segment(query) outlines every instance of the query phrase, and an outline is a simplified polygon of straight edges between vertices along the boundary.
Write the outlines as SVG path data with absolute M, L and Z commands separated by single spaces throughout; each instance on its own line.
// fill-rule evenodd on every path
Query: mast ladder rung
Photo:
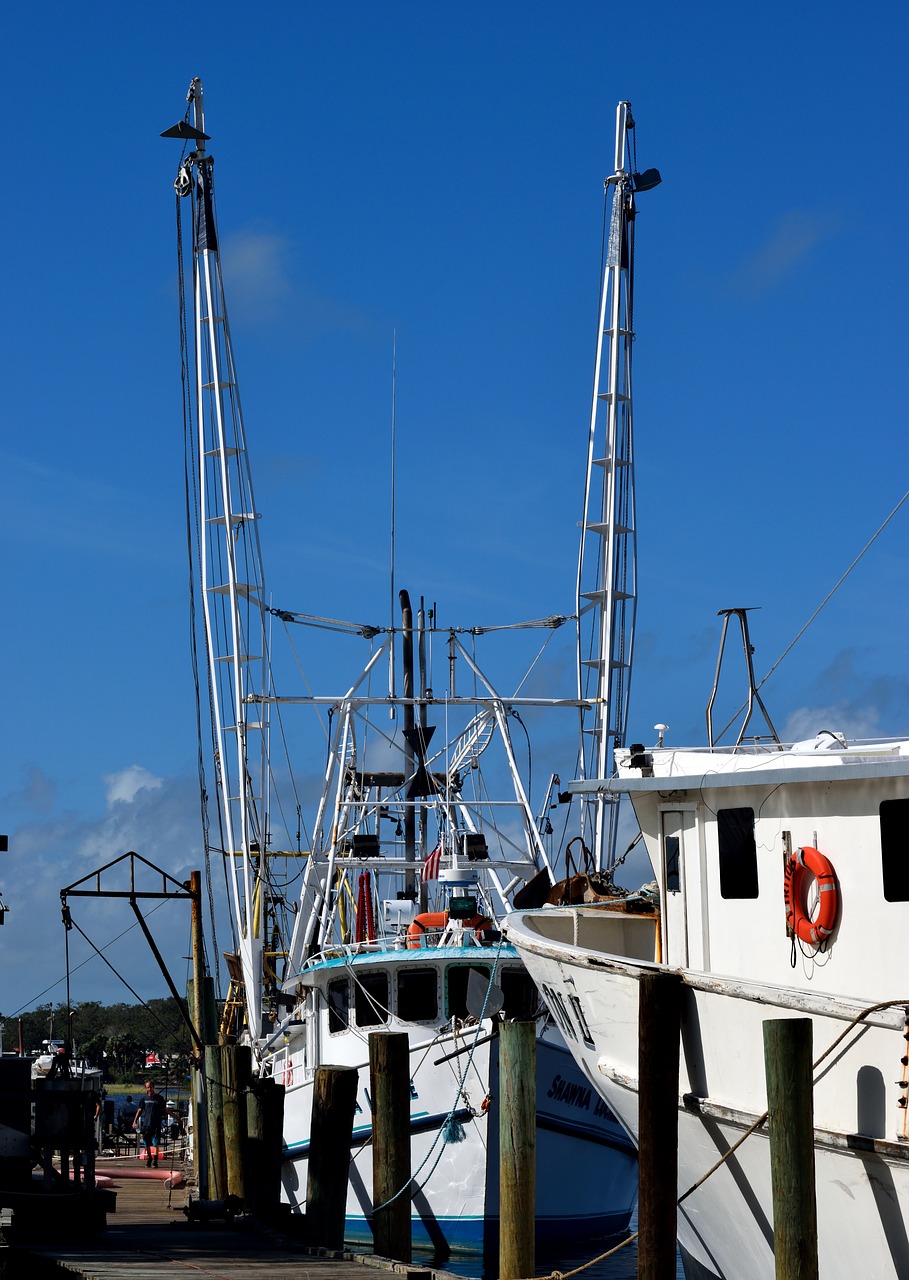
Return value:
M 228 521 L 232 524 L 240 524 L 260 519 L 259 513 L 236 513 L 232 512 L 228 518 L 223 515 L 206 518 L 206 524 L 216 524 L 227 525 Z
M 255 593 L 260 589 L 254 585 L 245 583 L 237 583 L 235 587 L 237 593 L 245 597 L 252 603 L 258 605 L 259 603 Z M 220 585 L 210 586 L 206 589 L 213 594 L 229 594 L 231 590 L 230 583 Z
M 582 593 L 583 598 L 595 602 L 601 602 L 605 600 L 610 593 L 605 590 L 602 589 L 594 591 Z M 613 599 L 618 601 L 633 599 L 633 594 L 614 589 L 611 593 Z
M 629 526 L 619 525 L 610 526 L 607 522 L 590 522 L 585 526 L 588 531 L 602 535 L 606 535 L 609 531 L 611 527 L 617 535 L 621 535 L 631 533 L 633 529 Z

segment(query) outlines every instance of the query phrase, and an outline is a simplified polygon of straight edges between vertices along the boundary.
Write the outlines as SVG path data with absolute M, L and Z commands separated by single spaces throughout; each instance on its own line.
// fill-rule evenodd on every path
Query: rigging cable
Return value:
M 793 639 L 771 667 L 756 687 L 756 691 L 760 690 L 794 647 L 843 583 L 855 568 L 900 509 L 909 498 L 909 490 L 907 490 L 862 549 L 814 611 Z M 716 738 L 721 738 L 746 707 L 748 703 L 742 703 Z
M 88 937 L 67 911 L 64 921 L 66 938 L 67 980 L 67 1006 L 69 1011 L 69 999 L 68 940 L 70 929 L 74 928 L 127 989 L 165 1031 L 172 1030 L 151 1008 L 149 1004 L 138 994 L 115 967 Z

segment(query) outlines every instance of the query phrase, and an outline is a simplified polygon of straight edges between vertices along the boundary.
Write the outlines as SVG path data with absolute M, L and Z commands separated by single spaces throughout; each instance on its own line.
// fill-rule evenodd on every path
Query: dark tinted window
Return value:
M 722 898 L 733 899 L 753 899 L 759 896 L 757 857 L 754 833 L 754 813 L 751 807 L 718 810 L 717 816 L 719 853 L 720 888 Z
M 508 1019 L 528 1019 L 534 1017 L 540 1009 L 541 1001 L 534 983 L 529 974 L 524 969 L 502 969 L 498 975 L 497 981 L 503 992 L 503 1012 Z
M 438 992 L 437 971 L 433 968 L 416 968 L 408 966 L 398 971 L 397 978 L 397 1015 L 403 1021 L 423 1022 L 436 1020 L 438 1014 Z
M 884 899 L 888 901 L 909 901 L 909 800 L 897 799 L 880 802 L 880 819 Z
M 370 1027 L 384 1024 L 388 1019 L 389 992 L 387 974 L 383 972 L 357 972 L 354 981 L 354 1000 L 355 1022 L 358 1027 Z
M 680 869 L 679 860 L 680 840 L 678 836 L 666 836 L 664 841 L 665 847 L 666 873 L 666 892 L 680 892 Z
M 490 976 L 490 968 L 486 966 L 463 964 L 454 964 L 447 967 L 445 980 L 446 986 L 446 1016 L 464 1018 L 471 1014 L 477 1018 L 480 1014 L 487 992 Z M 470 1009 L 468 1009 L 468 987 L 471 992 Z
M 328 986 L 329 1031 L 333 1033 L 345 1030 L 348 1026 L 349 1016 L 349 985 L 347 979 L 331 981 Z

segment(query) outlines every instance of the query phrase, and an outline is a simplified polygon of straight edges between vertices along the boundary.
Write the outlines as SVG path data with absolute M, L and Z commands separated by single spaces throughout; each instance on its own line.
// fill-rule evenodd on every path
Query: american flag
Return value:
M 422 869 L 421 879 L 423 883 L 438 879 L 439 870 L 442 853 L 442 846 L 440 842 L 435 849 L 424 859 Z

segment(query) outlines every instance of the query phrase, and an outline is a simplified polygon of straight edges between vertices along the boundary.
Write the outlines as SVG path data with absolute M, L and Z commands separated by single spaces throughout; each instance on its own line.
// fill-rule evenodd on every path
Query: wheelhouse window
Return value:
M 328 1014 L 328 1026 L 330 1034 L 347 1030 L 349 1023 L 349 1008 L 350 1004 L 349 983 L 346 979 L 336 980 L 329 983 L 327 992 Z
M 756 899 L 759 895 L 757 856 L 754 828 L 754 810 L 748 807 L 718 810 L 717 817 L 719 856 L 720 887 L 721 897 L 728 899 Z
M 430 967 L 420 968 L 409 965 L 400 969 L 397 974 L 397 1000 L 396 1011 L 399 1019 L 408 1022 L 429 1022 L 437 1019 L 439 1006 L 437 973 L 436 969 Z
M 388 975 L 383 972 L 357 972 L 354 981 L 354 1011 L 356 1026 L 361 1027 L 369 1027 L 382 1025 L 388 1021 L 389 995 Z
M 447 967 L 445 979 L 446 993 L 446 1016 L 462 1019 L 471 1016 L 479 1017 L 485 1001 L 490 979 L 491 970 L 488 965 L 452 964 Z
M 504 968 L 497 976 L 497 981 L 503 993 L 503 1012 L 508 1019 L 529 1019 L 534 1017 L 540 1009 L 541 1001 L 536 986 L 528 973 L 524 970 Z
M 909 799 L 895 799 L 881 802 L 879 810 L 880 820 L 883 884 L 884 899 L 891 902 L 909 901 L 909 839 L 907 835 L 909 819 Z

